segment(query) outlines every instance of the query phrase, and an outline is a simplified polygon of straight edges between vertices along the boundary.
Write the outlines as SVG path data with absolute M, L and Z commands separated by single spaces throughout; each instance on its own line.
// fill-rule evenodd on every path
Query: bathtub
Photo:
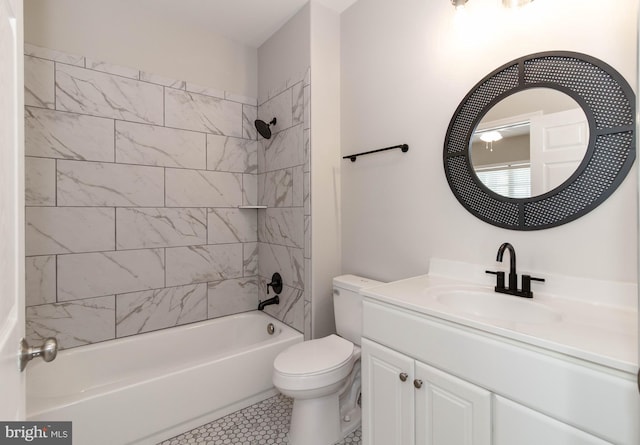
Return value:
M 46 421 L 69 420 L 73 422 L 73 445 L 96 445 L 153 444 L 189 430 L 277 394 L 272 384 L 272 363 L 277 354 L 289 346 L 303 340 L 303 335 L 261 312 L 255 311 L 73 349 L 61 351 L 53 362 L 34 361 L 27 367 L 27 419 Z M 276 326 L 273 336 L 266 331 L 269 322 Z

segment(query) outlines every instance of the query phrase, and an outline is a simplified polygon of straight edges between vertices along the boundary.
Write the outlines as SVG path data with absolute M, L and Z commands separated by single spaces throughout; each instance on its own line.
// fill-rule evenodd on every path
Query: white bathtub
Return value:
M 27 419 L 48 421 L 69 420 L 73 422 L 73 445 L 96 445 L 153 444 L 181 433 L 277 394 L 272 384 L 272 363 L 278 352 L 304 339 L 301 334 L 263 313 L 256 311 L 116 340 L 80 348 L 62 351 L 54 362 L 32 361 L 27 368 Z M 275 334 L 269 335 L 266 328 L 269 323 L 275 324 Z

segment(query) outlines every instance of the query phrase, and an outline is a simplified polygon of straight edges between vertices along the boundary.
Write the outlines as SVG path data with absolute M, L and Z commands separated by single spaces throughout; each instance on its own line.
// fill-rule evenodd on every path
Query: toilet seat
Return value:
M 350 342 L 334 334 L 326 337 L 296 344 L 290 347 L 277 356 L 274 362 L 274 367 L 279 373 L 290 375 L 310 375 L 328 372 L 342 366 L 349 360 L 353 353 L 353 344 Z
M 336 335 L 330 335 L 323 338 L 300 343 L 290 347 L 278 355 L 274 362 L 274 383 L 278 388 L 293 390 L 299 390 L 325 387 L 339 382 L 350 374 L 354 360 L 354 344 Z

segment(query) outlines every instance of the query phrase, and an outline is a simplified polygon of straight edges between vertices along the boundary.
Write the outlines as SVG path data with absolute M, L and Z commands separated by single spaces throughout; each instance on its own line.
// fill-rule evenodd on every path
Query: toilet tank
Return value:
M 384 284 L 381 282 L 353 275 L 344 275 L 333 278 L 333 296 L 335 320 L 337 332 L 339 336 L 348 340 L 357 345 L 361 345 L 362 325 L 362 297 L 359 293 L 359 290 L 364 288 Z

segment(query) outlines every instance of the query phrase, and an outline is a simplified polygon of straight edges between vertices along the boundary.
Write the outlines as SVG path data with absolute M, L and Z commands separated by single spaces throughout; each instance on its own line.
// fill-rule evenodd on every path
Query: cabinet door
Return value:
M 606 445 L 610 443 L 530 409 L 496 395 L 494 405 L 495 424 L 494 431 L 494 445 L 510 445 L 514 444 L 523 445 Z
M 424 364 L 415 362 L 415 378 L 422 382 L 420 388 L 416 389 L 415 397 L 416 429 L 416 445 L 491 445 L 491 396 L 490 392 Z
M 414 399 L 413 374 L 414 360 L 406 356 L 367 340 L 362 339 L 362 423 L 363 445 L 414 445 Z

